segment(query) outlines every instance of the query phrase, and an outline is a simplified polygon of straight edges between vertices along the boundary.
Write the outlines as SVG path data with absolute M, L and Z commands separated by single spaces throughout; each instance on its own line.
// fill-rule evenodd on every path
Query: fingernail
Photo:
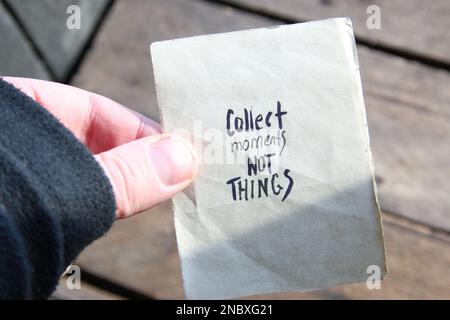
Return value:
M 170 186 L 178 184 L 192 178 L 194 171 L 194 158 L 192 150 L 187 141 L 180 139 L 170 137 L 159 140 L 150 146 L 150 154 L 153 165 L 161 183 L 166 186 Z

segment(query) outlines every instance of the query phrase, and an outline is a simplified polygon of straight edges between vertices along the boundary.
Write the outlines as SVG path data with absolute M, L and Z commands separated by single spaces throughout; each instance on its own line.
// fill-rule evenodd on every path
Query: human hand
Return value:
M 2 80 L 9 82 L 39 103 L 51 113 L 83 143 L 87 146 L 107 175 L 113 188 L 117 205 L 116 218 L 125 218 L 147 209 L 163 201 L 168 199 L 191 183 L 194 176 L 196 166 L 194 149 L 188 142 L 179 137 L 162 134 L 159 124 L 105 97 L 73 87 L 57 83 L 31 79 L 6 77 Z

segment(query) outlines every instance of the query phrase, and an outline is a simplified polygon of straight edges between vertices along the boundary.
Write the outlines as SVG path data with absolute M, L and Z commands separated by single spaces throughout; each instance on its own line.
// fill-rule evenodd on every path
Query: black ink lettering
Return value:
M 263 116 L 260 114 L 256 117 L 255 122 L 255 126 L 256 130 L 259 130 L 263 128 L 258 124 L 263 120 Z
M 254 176 L 255 175 L 257 174 L 257 170 L 256 157 L 254 157 L 255 161 L 255 163 L 252 163 L 251 159 L 250 158 L 250 157 L 247 158 L 248 170 L 248 175 L 251 176 L 253 171 Z
M 262 194 L 261 192 L 262 190 L 267 198 L 268 194 L 268 178 L 264 178 L 264 180 L 258 180 L 258 197 L 261 198 Z
M 258 168 L 259 172 L 263 172 L 266 166 L 266 163 L 265 156 L 261 156 L 263 157 L 259 157 L 258 162 Z
M 234 122 L 235 128 L 237 132 L 241 132 L 243 129 L 244 125 L 243 121 L 244 122 L 242 118 L 238 117 L 236 117 Z
M 277 155 L 274 153 L 270 153 L 272 154 L 266 154 L 265 156 L 267 157 L 268 161 L 268 169 L 270 174 L 272 174 L 272 170 L 271 169 L 272 165 L 270 164 L 272 164 L 271 157 Z
M 232 196 L 234 201 L 236 201 L 237 197 L 236 199 L 236 189 L 235 182 L 240 179 L 240 177 L 236 177 L 231 179 L 226 182 L 229 186 L 230 184 L 232 188 Z
M 252 138 L 251 146 L 252 150 L 253 148 L 258 149 L 261 145 L 262 147 L 262 136 L 258 136 L 257 138 Z
M 287 131 L 283 130 L 281 136 L 282 134 L 283 144 L 279 154 L 280 154 L 280 156 L 283 151 L 287 143 L 287 140 L 285 134 L 286 136 L 286 132 Z
M 239 181 L 238 182 L 238 188 L 239 196 L 239 200 L 242 200 L 242 194 L 244 194 L 244 198 L 247 202 L 248 198 L 247 193 L 247 179 L 243 179 Z M 244 182 L 245 186 L 242 186 L 242 182 Z
M 244 140 L 243 143 L 243 150 L 246 151 L 248 150 L 250 146 L 250 142 L 248 140 Z
M 276 174 L 273 174 L 271 181 L 272 192 L 276 195 L 279 195 L 281 191 L 284 188 L 281 185 L 277 184 L 277 190 L 274 189 L 276 189 L 275 187 L 275 183 L 276 179 L 280 176 L 279 175 L 275 173 Z
M 281 104 L 278 100 L 277 105 L 277 113 L 275 115 L 278 119 L 279 130 L 283 128 L 282 117 L 282 116 L 287 114 L 287 112 L 285 111 L 281 111 Z
M 234 114 L 234 113 L 232 109 L 228 109 L 227 113 L 227 117 L 226 122 L 227 133 L 230 137 L 234 135 L 234 130 L 231 130 L 230 132 L 231 124 L 231 119 L 230 119 L 232 114 Z
M 251 121 L 250 123 L 249 119 L 249 113 L 247 109 L 245 108 L 244 109 L 245 128 L 245 131 L 248 131 Z
M 288 196 L 289 195 L 294 184 L 294 180 L 293 179 L 290 175 L 290 171 L 289 169 L 285 169 L 284 174 L 285 177 L 288 178 L 289 182 L 289 184 L 284 195 L 282 199 L 282 201 L 286 201 L 285 200 Z
M 266 116 L 265 121 L 267 127 L 271 127 L 271 123 L 270 119 L 273 113 L 272 112 L 268 112 Z

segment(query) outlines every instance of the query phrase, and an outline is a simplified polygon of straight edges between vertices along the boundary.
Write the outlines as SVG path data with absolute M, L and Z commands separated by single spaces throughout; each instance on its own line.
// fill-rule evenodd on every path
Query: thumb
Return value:
M 104 170 L 110 181 L 114 191 L 117 205 L 116 218 L 125 218 L 149 208 L 169 198 L 189 185 L 192 181 L 196 165 L 194 148 L 185 140 L 177 137 L 164 135 L 153 135 L 130 142 L 94 156 Z

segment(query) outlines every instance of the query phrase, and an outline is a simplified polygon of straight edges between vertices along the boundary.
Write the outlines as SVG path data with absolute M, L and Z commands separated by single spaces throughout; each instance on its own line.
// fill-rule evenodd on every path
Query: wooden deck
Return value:
M 63 81 L 110 97 L 155 119 L 158 115 L 149 50 L 149 43 L 159 40 L 303 21 L 336 16 L 351 16 L 356 33 L 372 146 L 374 155 L 390 273 L 383 283 L 381 290 L 368 290 L 364 284 L 355 284 L 302 294 L 295 293 L 256 297 L 256 298 L 319 299 L 383 298 L 390 299 L 427 298 L 450 299 L 450 32 L 450 5 L 447 0 L 347 1 L 245 0 L 208 1 L 204 0 L 127 0 L 105 1 L 89 9 L 89 23 L 68 49 L 59 44 L 70 31 L 47 23 L 44 15 L 34 10 L 57 12 L 54 6 L 67 7 L 66 1 L 37 0 L 15 2 L 6 0 L 0 3 L 0 41 L 12 44 L 6 53 L 3 44 L 0 50 L 0 74 L 14 74 Z M 77 264 L 82 267 L 82 290 L 66 290 L 63 282 L 53 298 L 60 299 L 130 299 L 134 298 L 171 299 L 183 298 L 180 270 L 172 217 L 167 203 L 133 218 L 116 223 L 109 234 L 92 245 L 79 257 Z M 367 6 L 373 3 L 380 5 L 382 30 L 366 29 Z M 24 17 L 31 8 L 35 18 L 26 23 Z M 59 59 L 56 54 L 66 54 L 66 59 Z M 9 58 L 14 52 L 18 52 L 12 62 Z M 37 3 L 45 8 L 36 9 Z

